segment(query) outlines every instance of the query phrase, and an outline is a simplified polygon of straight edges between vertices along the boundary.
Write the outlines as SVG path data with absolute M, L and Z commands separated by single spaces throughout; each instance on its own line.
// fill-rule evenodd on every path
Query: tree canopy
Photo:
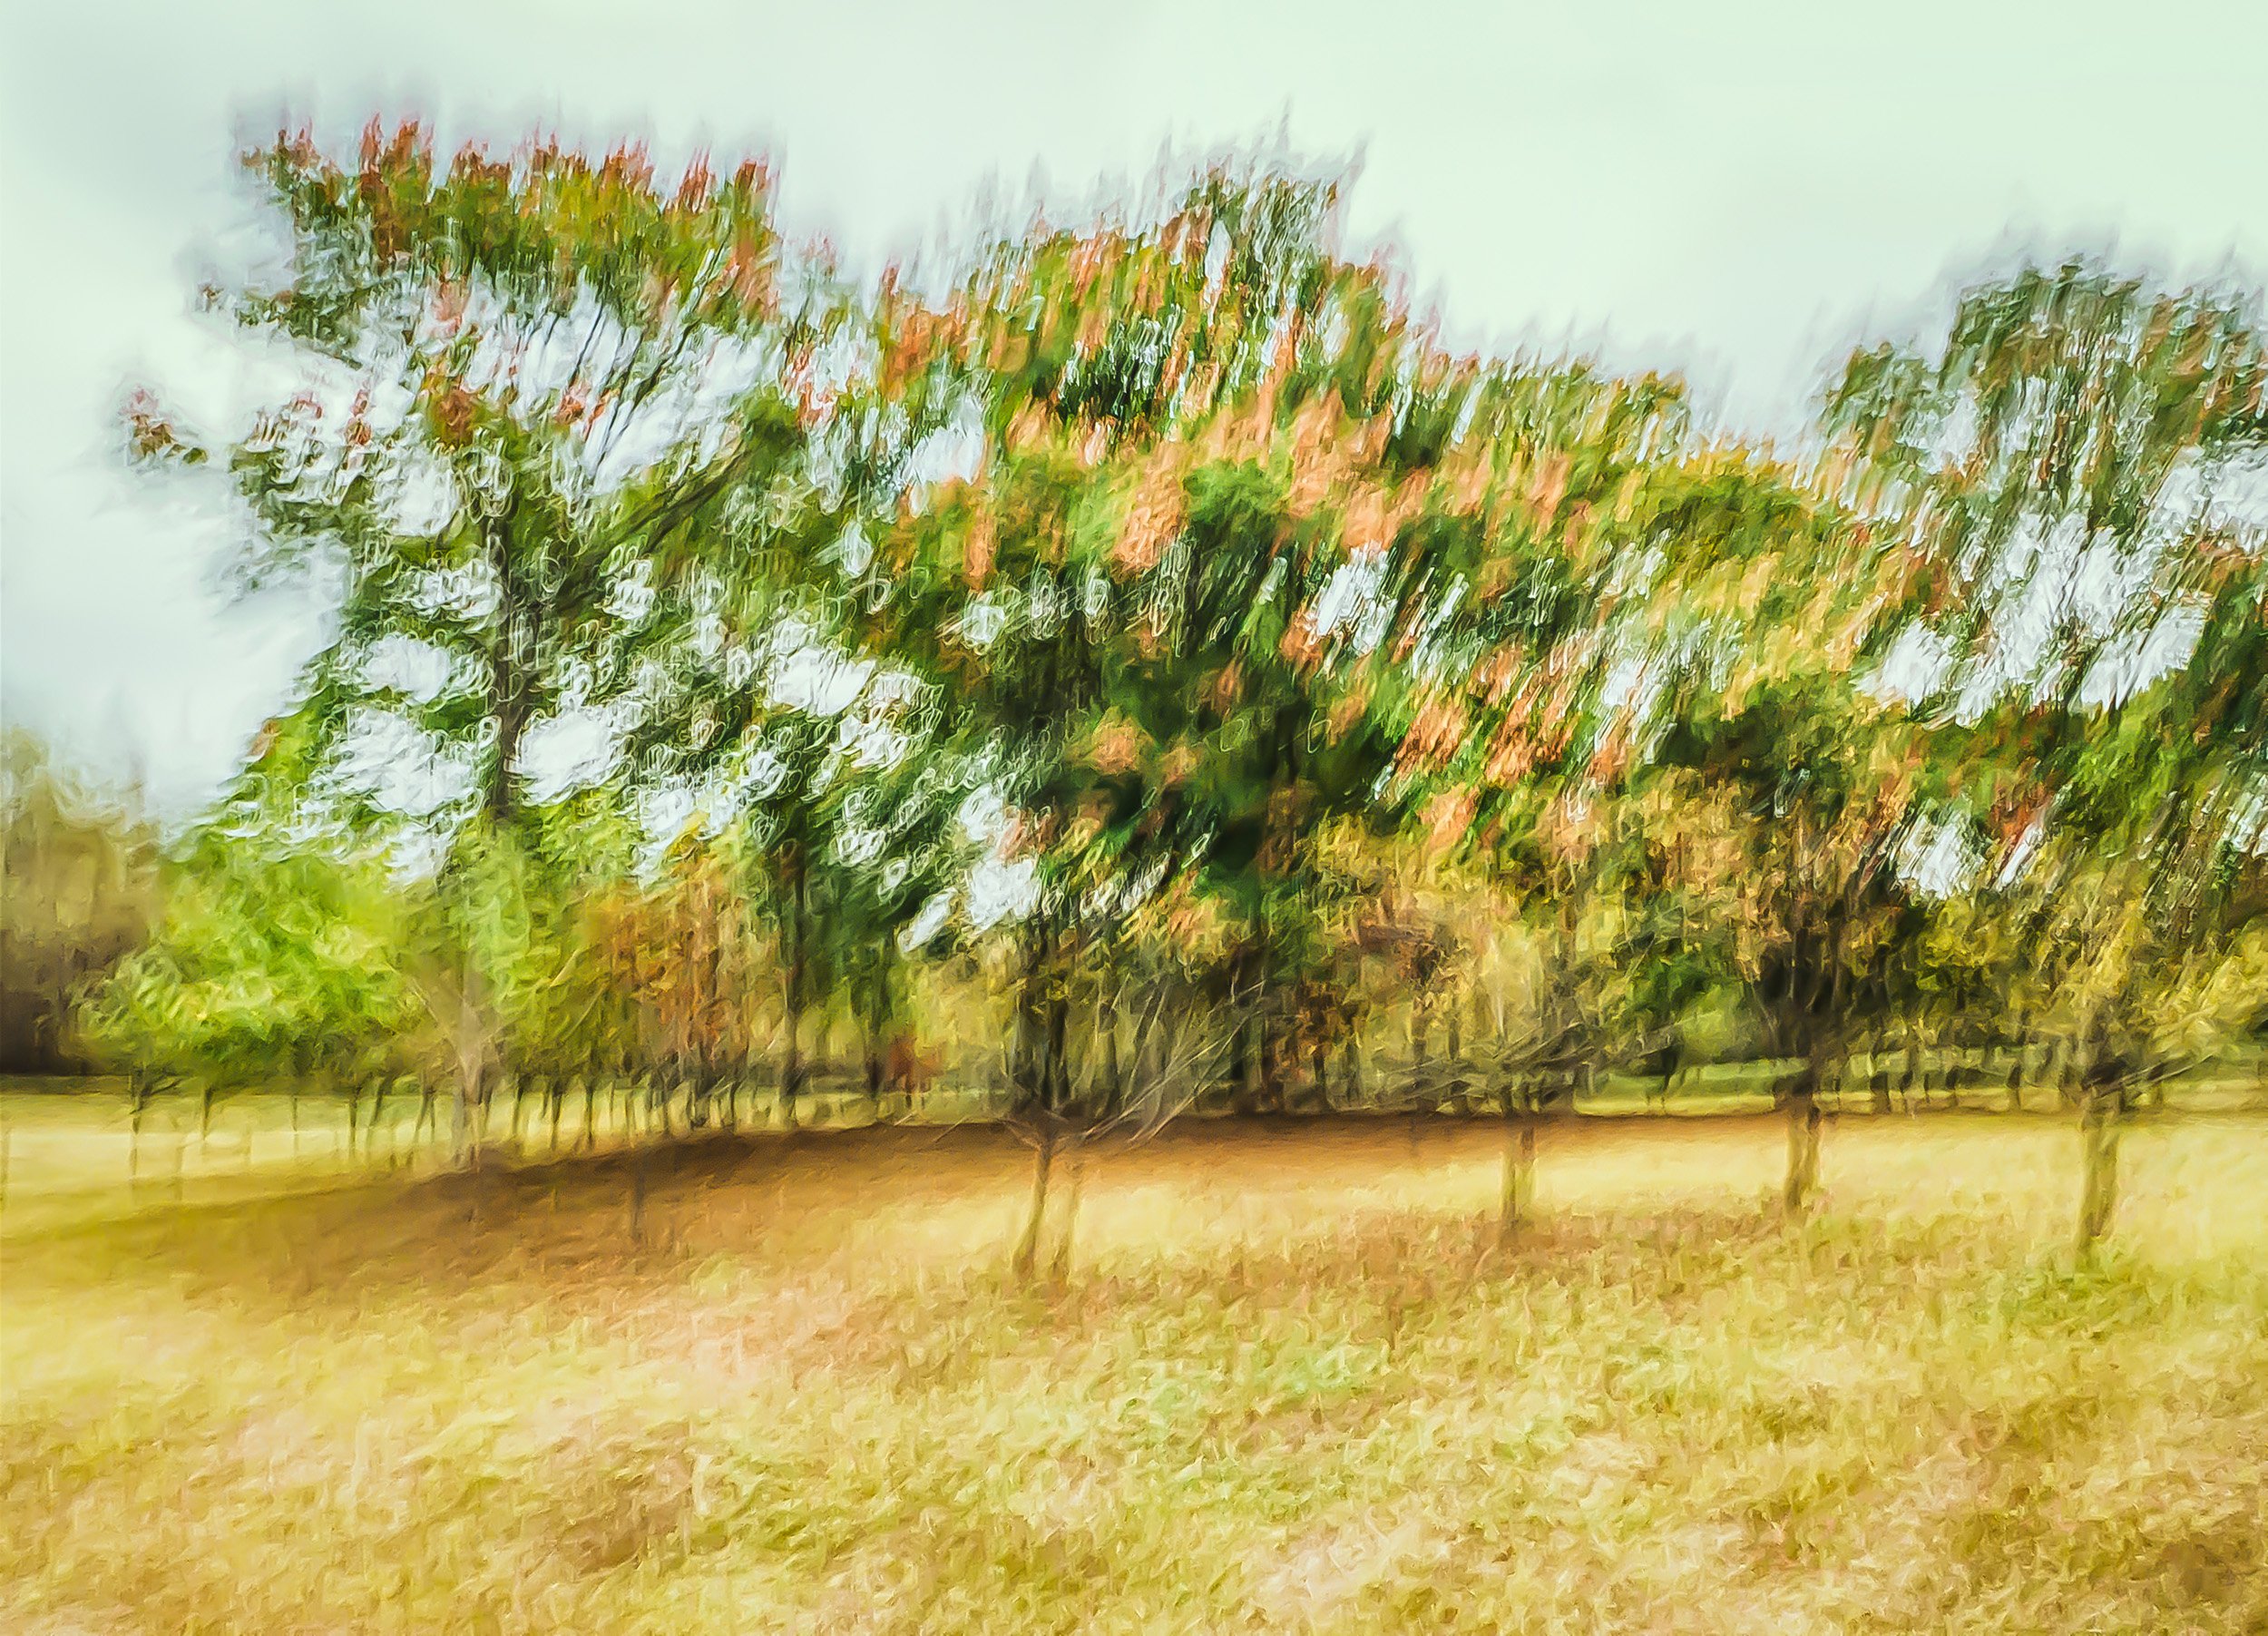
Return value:
M 1209 1103 L 1256 1112 L 1397 1102 L 1501 1110 L 1515 1128 L 1505 1222 L 1521 1210 L 1539 1117 L 1614 1071 L 1670 1078 L 1707 1017 L 1727 1015 L 1782 1073 L 1794 1212 L 1818 1179 L 1820 1111 L 1859 1057 L 1977 1046 L 2066 1053 L 2090 1108 L 2088 1239 L 2106 1228 L 2114 1123 L 2151 1081 L 2259 1027 L 2268 826 L 2268 375 L 2254 297 L 2170 287 L 2094 262 L 2022 268 L 1966 291 L 1941 341 L 1855 351 L 1793 455 L 1697 425 L 1681 381 L 1567 358 L 1456 351 L 1411 300 L 1405 270 L 1346 246 L 1338 178 L 1251 159 L 1201 169 L 1146 209 L 1030 226 L 861 285 L 778 230 L 763 166 L 661 181 L 634 149 L 593 162 L 549 142 L 439 162 L 420 131 L 373 129 L 351 162 L 287 134 L 249 160 L 292 247 L 281 279 L 210 295 L 245 328 L 293 348 L 305 384 L 230 440 L 200 441 L 145 396 L 129 414 L 142 459 L 221 470 L 249 508 L 242 573 L 336 573 L 334 633 L 251 753 L 231 808 L 283 850 L 214 828 L 184 861 L 164 926 L 88 1013 L 106 1051 L 183 1071 L 363 1073 L 430 1034 L 473 1098 L 493 1081 L 641 1073 L 688 1083 L 689 1110 L 766 1075 L 791 1120 L 838 1014 L 857 1031 L 869 1097 L 915 1085 L 923 1008 L 974 1016 L 1002 1114 L 1051 1154 Z

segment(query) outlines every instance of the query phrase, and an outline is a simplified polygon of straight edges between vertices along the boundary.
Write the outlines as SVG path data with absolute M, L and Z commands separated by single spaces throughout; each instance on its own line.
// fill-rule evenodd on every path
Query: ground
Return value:
M 999 1132 L 901 1129 L 699 1141 L 650 1165 L 641 1242 L 630 1237 L 630 1164 L 621 1156 L 460 1176 L 347 1171 L 315 1132 L 295 1160 L 278 1115 L 251 1153 L 151 1141 L 140 1200 L 127 1201 L 117 1124 L 75 1138 L 64 1103 L 10 1099 L 14 1180 L 5 1219 L 0 1599 L 13 1631 L 976 1631 L 1293 1630 L 2260 1631 L 2268 1621 L 2268 1118 L 2192 1112 L 2130 1133 L 2116 1246 L 2085 1267 L 2068 1252 L 2078 1144 L 2068 1122 L 2032 1115 L 1846 1116 L 1828 1132 L 1823 1209 L 1800 1230 L 1774 1220 L 1782 1136 L 1770 1119 L 1581 1120 L 1545 1134 L 1536 1227 L 1509 1251 L 1494 1245 L 1500 1138 L 1486 1123 L 1198 1124 L 1087 1167 L 1074 1259 L 1061 1287 L 1028 1294 L 1005 1274 L 1030 1164 Z

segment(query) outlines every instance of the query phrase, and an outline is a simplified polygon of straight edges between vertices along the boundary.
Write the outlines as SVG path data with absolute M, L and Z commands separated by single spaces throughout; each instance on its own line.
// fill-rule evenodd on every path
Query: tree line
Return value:
M 227 490 L 244 514 L 240 584 L 305 576 L 336 591 L 328 635 L 217 806 L 175 849 L 155 933 L 83 998 L 83 1038 L 138 1083 L 439 1087 L 469 1133 L 500 1086 L 548 1105 L 633 1082 L 693 1122 L 738 1120 L 757 1086 L 792 1122 L 825 1028 L 848 1024 L 855 1083 L 879 1103 L 950 1071 L 986 1081 L 1036 1153 L 1030 1270 L 1055 1156 L 1213 1104 L 1252 1113 L 1425 1104 L 1504 1117 L 1506 1233 L 1524 1217 L 1539 1126 L 1602 1073 L 1660 1082 L 1732 1039 L 1778 1065 L 1793 1214 L 1816 1188 L 1823 1107 L 1856 1078 L 1885 1106 L 1896 1069 L 1989 1058 L 2011 1093 L 2049 1063 L 2085 1131 L 2081 1242 L 2109 1227 L 2119 1125 L 2152 1087 L 2268 1024 L 2268 367 L 2253 291 L 2165 283 L 2087 259 L 2025 267 L 1964 290 L 1944 334 L 1860 348 L 1834 370 L 1794 453 L 1705 424 L 1676 376 L 1449 347 L 1397 264 L 1346 247 L 1340 180 L 1272 156 L 1227 160 L 1065 226 L 1039 216 L 860 281 L 780 227 L 766 167 L 660 177 L 635 148 L 593 159 L 545 142 L 442 160 L 418 128 L 372 128 L 352 156 L 288 133 L 247 158 L 288 250 L 270 272 L 202 292 L 210 309 L 297 360 L 300 387 L 243 426 L 209 435 L 145 391 L 123 413 L 132 459 Z

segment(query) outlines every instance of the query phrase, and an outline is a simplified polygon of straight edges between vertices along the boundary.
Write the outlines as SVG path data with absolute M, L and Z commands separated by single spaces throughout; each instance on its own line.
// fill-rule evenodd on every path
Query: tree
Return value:
M 733 514 L 801 445 L 813 358 L 831 320 L 822 269 L 791 252 L 771 223 L 767 176 L 753 162 L 722 181 L 697 162 L 673 191 L 659 186 L 641 153 L 621 149 L 599 163 L 542 142 L 501 161 L 467 147 L 445 170 L 419 128 L 372 126 L 352 167 L 288 134 L 246 158 L 290 237 L 286 277 L 206 296 L 250 332 L 288 342 L 304 361 L 304 388 L 219 452 L 256 525 L 239 570 L 249 586 L 282 573 L 336 569 L 342 580 L 335 636 L 310 664 L 301 689 L 298 775 L 347 783 L 352 738 L 387 727 L 442 766 L 423 808 L 508 822 L 523 801 L 530 737 L 574 710 L 612 657 L 606 636 L 633 611 L 647 576 Z M 171 424 L 145 395 L 128 416 L 135 451 L 176 464 L 201 461 L 207 446 Z
M 294 704 L 255 747 L 249 775 L 376 834 L 423 833 L 443 857 L 436 934 L 482 940 L 427 964 L 453 967 L 461 1071 L 476 1075 L 520 1037 L 483 985 L 503 959 L 475 864 L 523 850 L 532 786 L 572 787 L 606 770 L 606 749 L 579 766 L 535 753 L 541 740 L 619 734 L 614 671 L 631 660 L 651 588 L 764 509 L 783 485 L 809 486 L 803 458 L 826 393 L 816 371 L 839 306 L 820 258 L 793 251 L 771 224 L 769 178 L 752 162 L 723 180 L 697 162 L 671 191 L 632 148 L 598 162 L 540 141 L 501 161 L 469 146 L 443 168 L 420 129 L 372 127 L 350 166 L 288 134 L 246 159 L 289 238 L 283 278 L 207 295 L 250 333 L 288 344 L 300 362 L 303 388 L 231 442 L 209 446 L 140 395 L 127 410 L 132 450 L 151 462 L 195 466 L 218 453 L 253 523 L 239 571 L 248 588 L 280 574 L 335 573 L 339 588 L 331 638 L 306 668 Z
M 1745 455 L 1703 455 L 1656 473 L 1636 514 L 1662 566 L 1640 616 L 1647 641 L 1641 672 L 1654 688 L 1646 753 L 1631 755 L 1626 787 L 1655 836 L 1670 886 L 1728 952 L 1768 1053 L 1799 1064 L 1777 1092 L 1788 1120 L 1789 1161 L 1782 1203 L 1792 1218 L 1806 1210 L 1817 1180 L 1822 1091 L 1839 1082 L 1873 986 L 1864 981 L 1902 922 L 1899 850 L 1919 819 L 1925 740 L 1897 703 L 1869 688 L 1864 660 L 1880 652 L 1908 592 L 1910 567 L 1898 553 L 1876 554 L 1868 530 L 1794 473 Z M 1641 728 L 1634 718 L 1623 730 L 1628 744 Z
M 0 743 L 0 871 L 4 871 L 5 916 L 0 917 L 0 1068 L 10 1073 L 54 1073 L 84 1067 L 71 1038 L 71 1010 L 76 994 L 142 944 L 159 911 L 155 837 L 147 820 L 131 804 L 105 798 L 55 765 L 44 743 L 19 730 L 9 730 Z
M 303 1084 L 357 1090 L 371 1073 L 399 1064 L 430 1035 L 402 950 L 408 938 L 403 901 L 387 880 L 382 861 L 269 831 L 236 832 L 210 828 L 192 838 L 171 872 L 165 911 L 148 945 L 129 957 L 85 998 L 79 1023 L 93 1056 L 134 1075 L 134 1129 L 152 1094 L 168 1083 L 199 1088 L 206 1127 L 217 1096 L 282 1081 L 296 1099 Z
M 2253 301 L 2225 289 L 2163 289 L 2077 260 L 1971 288 L 1935 356 L 1886 346 L 1855 355 L 1826 406 L 1826 424 L 1881 513 L 1905 526 L 1928 589 L 1911 624 L 1921 705 L 1954 716 L 1966 808 L 1992 843 L 1986 867 L 2019 887 L 2023 961 L 2048 976 L 2044 1013 L 2070 1049 L 2081 1086 L 2085 1178 L 2077 1238 L 2084 1250 L 2107 1229 L 2116 1192 L 2116 1131 L 2137 1083 L 2165 1072 L 2167 1035 L 2152 1023 L 2175 994 L 2220 992 L 2209 972 L 2230 955 L 2233 913 L 2259 871 L 2263 769 L 2262 527 L 2221 502 L 2226 486 L 2252 481 L 2268 447 L 2268 361 Z

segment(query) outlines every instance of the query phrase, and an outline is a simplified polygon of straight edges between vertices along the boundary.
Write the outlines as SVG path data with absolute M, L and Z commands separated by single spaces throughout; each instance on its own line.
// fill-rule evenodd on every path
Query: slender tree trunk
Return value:
M 1015 1248 L 1012 1262 L 1012 1274 L 1020 1283 L 1031 1283 L 1040 1244 L 1054 1141 L 1051 1129 L 1045 1129 L 1035 1148 L 1031 1187 L 1026 1224 Z
M 151 1093 L 149 1081 L 145 1075 L 136 1073 L 131 1084 L 129 1186 L 131 1197 L 138 1187 L 143 1122 Z
M 1227 1069 L 1232 1107 L 1238 1114 L 1251 1114 L 1256 1107 L 1254 1064 L 1250 1062 L 1250 1008 L 1239 1004 L 1231 1019 L 1230 1051 Z
M 2081 1124 L 2083 1157 L 2083 1185 L 2077 1235 L 2077 1247 L 2082 1255 L 2091 1250 L 2108 1231 L 2116 1205 L 2118 1151 L 2127 1074 L 2126 1062 L 2098 1043 L 2089 1052 L 2084 1073 Z
M 1010 1070 L 1012 1102 L 1022 1112 L 1044 1110 L 1052 1073 L 1046 1059 L 1048 1015 L 1043 977 L 1044 965 L 1038 929 L 1028 927 L 1023 936 L 1022 964 L 1015 996 L 1015 1015 Z
M 482 546 L 495 582 L 496 607 L 495 640 L 489 651 L 488 709 L 497 729 L 493 762 L 484 769 L 487 783 L 481 795 L 492 819 L 500 830 L 511 821 L 517 804 L 512 772 L 530 716 L 526 673 L 534 656 L 530 611 L 511 553 L 512 522 L 517 505 L 515 496 L 497 514 L 481 520 Z
M 456 1086 L 452 1161 L 455 1165 L 469 1165 L 477 1171 L 479 1160 L 479 1144 L 473 1129 L 474 1102 L 477 1092 L 470 1072 L 459 1076 Z
M 2082 1115 L 2083 1184 L 2077 1238 L 2078 1251 L 2089 1252 L 2107 1233 L 2111 1223 L 2116 1200 L 2119 1130 L 2115 1098 L 2090 1096 Z
M 1511 1244 L 1531 1212 L 1537 1142 L 1537 1115 L 1520 1095 L 1508 1088 L 1504 1101 L 1506 1112 L 1506 1138 L 1500 1229 L 1500 1244 Z
M 1066 1112 L 1070 1101 L 1068 1041 L 1070 1005 L 1067 998 L 1058 994 L 1050 999 L 1048 1010 L 1046 1073 L 1046 1104 L 1051 1112 Z
M 1906 1052 L 1901 1089 L 1909 1112 L 1912 1110 L 1918 1088 L 1921 1085 L 1923 1071 L 1920 1025 L 1915 1014 L 1909 1013 L 1906 1019 L 1905 1036 Z
M 1461 1024 L 1458 1008 L 1452 997 L 1446 1006 L 1446 1087 L 1450 1102 L 1461 1113 L 1466 1111 L 1466 1102 L 1461 1044 Z
M 1060 1236 L 1051 1271 L 1051 1280 L 1059 1287 L 1067 1284 L 1072 1262 L 1075 1229 L 1079 1213 L 1086 1161 L 1083 1144 L 1073 1144 L 1070 1160 L 1070 1175 Z
M 1124 1089 L 1120 1055 L 1119 1024 L 1115 986 L 1106 972 L 1099 1001 L 1096 1027 L 1102 1046 L 1101 1083 L 1102 1113 L 1105 1118 L 1115 1117 L 1123 1107 Z
M 1818 1181 L 1823 1114 L 1817 1098 L 1823 1070 L 1821 1055 L 1815 1049 L 1805 1062 L 1786 1101 L 1788 1160 L 1783 1196 L 1784 1212 L 1791 1219 L 1800 1219 L 1807 1212 Z
M 596 1151 L 596 1116 L 598 1090 L 595 1076 L 586 1076 L 583 1081 L 582 1116 L 582 1146 L 586 1151 Z
M 1259 1077 L 1258 1105 L 1271 1114 L 1286 1112 L 1286 1101 L 1284 1083 L 1286 1049 L 1285 1030 L 1272 1003 L 1263 1008 L 1257 1019 L 1257 1062 Z
M 2019 1017 L 2018 1035 L 2007 1051 L 2004 1087 L 2006 1098 L 2005 1112 L 2014 1113 L 2022 1111 L 2022 1083 L 2027 1060 L 2027 1038 L 2022 1019 Z
M 792 1131 L 797 1126 L 797 1098 L 803 1086 L 804 1074 L 799 1039 L 804 996 L 804 970 L 807 928 L 806 922 L 806 864 L 800 842 L 791 848 L 789 865 L 788 953 L 784 974 L 785 1043 L 779 1096 L 784 1125 Z
M 632 1182 L 631 1194 L 631 1234 L 633 1243 L 642 1244 L 644 1240 L 644 1221 L 647 1189 L 647 1143 L 633 1141 L 631 1158 Z

